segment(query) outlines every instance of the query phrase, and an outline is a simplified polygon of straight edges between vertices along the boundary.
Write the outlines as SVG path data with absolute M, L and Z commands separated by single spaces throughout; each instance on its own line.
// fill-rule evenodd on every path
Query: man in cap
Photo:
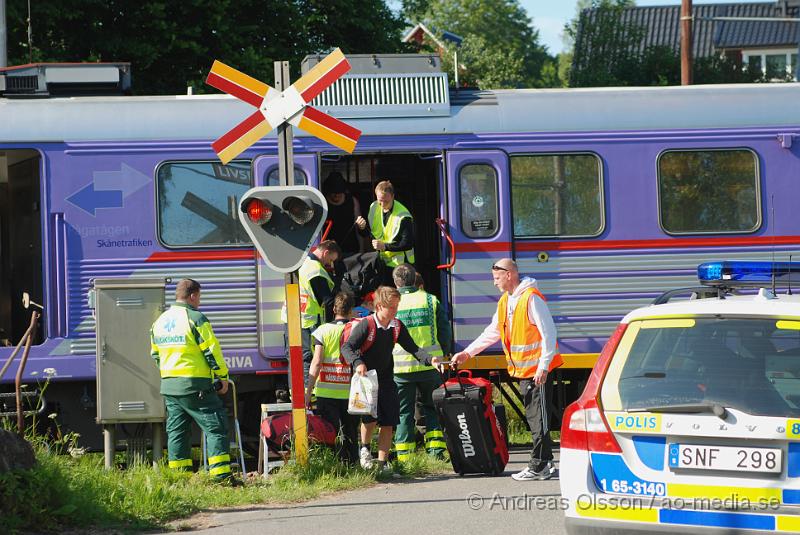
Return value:
M 334 171 L 328 175 L 322 186 L 322 191 L 328 203 L 328 218 L 333 222 L 330 231 L 327 237 L 335 241 L 341 248 L 345 256 L 360 252 L 359 234 L 356 228 L 356 220 L 362 216 L 359 201 L 348 191 L 347 183 L 341 173 Z

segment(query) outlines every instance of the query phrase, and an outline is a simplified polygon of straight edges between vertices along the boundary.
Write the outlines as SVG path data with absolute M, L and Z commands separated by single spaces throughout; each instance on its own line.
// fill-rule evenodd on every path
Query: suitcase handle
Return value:
M 465 377 L 471 378 L 472 374 L 471 370 L 458 370 L 457 365 L 448 362 L 444 362 L 443 365 L 448 366 L 452 372 L 454 372 L 455 377 L 458 381 L 462 395 L 466 396 L 465 388 L 461 380 L 462 372 Z M 444 396 L 446 399 L 449 395 L 446 384 L 448 379 L 444 372 L 440 371 L 437 366 L 442 383 L 444 390 Z
M 449 361 L 441 363 L 441 368 L 437 366 L 435 368 L 439 374 L 442 383 L 444 386 L 448 378 L 450 368 L 455 369 L 455 365 L 454 367 Z M 442 371 L 444 367 L 448 367 L 447 372 Z

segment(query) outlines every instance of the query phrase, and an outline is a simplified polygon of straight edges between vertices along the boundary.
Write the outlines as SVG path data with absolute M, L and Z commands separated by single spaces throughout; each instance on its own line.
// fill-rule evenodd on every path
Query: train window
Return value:
M 265 180 L 267 186 L 281 186 L 280 180 L 279 169 L 276 165 L 267 172 L 266 181 Z M 306 185 L 308 182 L 305 172 L 299 167 L 295 165 L 294 174 L 294 185 Z
M 499 216 L 497 188 L 497 174 L 492 166 L 485 164 L 469 164 L 462 167 L 459 172 L 459 184 L 461 204 L 461 228 L 465 235 L 472 238 L 484 238 L 492 236 L 497 233 Z
M 238 219 L 237 201 L 252 185 L 251 162 L 242 160 L 223 165 L 218 162 L 166 162 L 157 169 L 159 239 L 165 246 L 174 247 L 244 245 L 251 243 Z
M 671 150 L 663 152 L 658 159 L 660 222 L 663 229 L 669 234 L 752 232 L 760 226 L 761 214 L 757 156 L 750 149 L 733 149 L 713 150 Z
M 519 155 L 511 156 L 511 194 L 514 219 L 514 237 L 595 236 L 602 232 L 604 225 L 604 214 L 601 159 L 596 155 L 589 153 L 573 153 L 569 154 Z

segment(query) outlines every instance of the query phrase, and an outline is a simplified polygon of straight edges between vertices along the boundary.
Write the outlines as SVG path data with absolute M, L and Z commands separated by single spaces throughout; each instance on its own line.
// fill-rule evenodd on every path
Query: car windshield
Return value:
M 636 322 L 640 324 L 619 377 L 618 392 L 624 410 L 643 410 L 655 407 L 664 410 L 671 406 L 701 405 L 712 406 L 716 404 L 729 409 L 736 409 L 755 415 L 783 417 L 800 416 L 800 321 L 788 320 L 714 317 L 663 321 L 655 320 Z

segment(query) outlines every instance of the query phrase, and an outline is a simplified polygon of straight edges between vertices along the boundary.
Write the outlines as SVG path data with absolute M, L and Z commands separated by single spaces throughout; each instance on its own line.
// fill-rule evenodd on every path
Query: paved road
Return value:
M 559 481 L 518 482 L 511 479 L 510 474 L 524 467 L 528 454 L 523 449 L 511 452 L 511 458 L 504 477 L 465 476 L 449 475 L 432 478 L 381 483 L 370 488 L 342 493 L 298 505 L 268 506 L 205 514 L 198 524 L 206 528 L 194 533 L 247 535 L 269 533 L 299 533 L 355 535 L 431 533 L 479 533 L 564 534 L 564 517 L 560 508 Z

